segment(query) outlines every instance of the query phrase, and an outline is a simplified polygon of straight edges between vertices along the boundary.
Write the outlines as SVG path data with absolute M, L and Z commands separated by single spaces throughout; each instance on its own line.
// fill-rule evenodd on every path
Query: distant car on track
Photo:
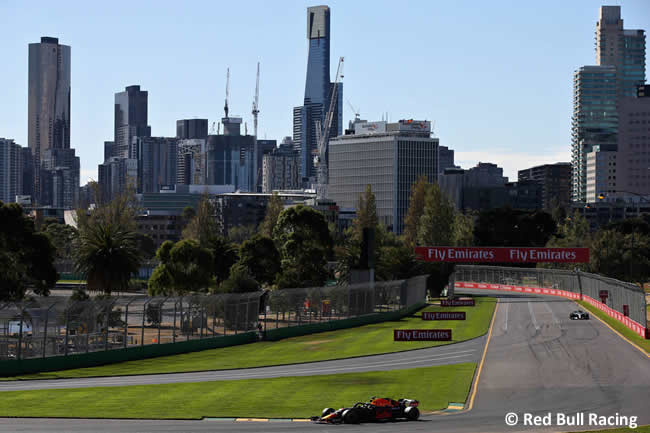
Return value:
M 570 319 L 573 320 L 589 320 L 589 314 L 586 312 L 581 310 L 577 310 L 570 313 Z
M 352 407 L 345 407 L 338 410 L 331 408 L 323 409 L 321 417 L 312 417 L 311 420 L 315 422 L 339 424 L 339 423 L 356 424 L 363 422 L 387 420 L 393 420 L 403 418 L 413 421 L 418 420 L 420 413 L 418 408 L 419 402 L 413 399 L 404 399 L 394 400 L 390 398 L 380 398 L 372 397 L 368 403 L 358 402 Z

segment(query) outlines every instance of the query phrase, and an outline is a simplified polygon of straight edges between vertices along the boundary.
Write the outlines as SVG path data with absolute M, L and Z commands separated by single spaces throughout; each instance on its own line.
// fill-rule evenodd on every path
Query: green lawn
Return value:
M 412 316 L 396 321 L 385 322 L 347 329 L 320 333 L 272 342 L 262 342 L 164 357 L 127 362 L 96 367 L 39 373 L 19 377 L 26 379 L 103 376 L 182 372 L 266 366 L 336 359 L 402 351 L 448 344 L 448 342 L 393 342 L 393 329 L 397 328 L 432 329 L 452 329 L 453 343 L 477 337 L 486 333 L 495 307 L 495 298 L 476 297 L 476 307 L 447 307 L 429 306 Z M 467 311 L 467 321 L 421 321 L 421 311 L 439 311 Z
M 623 324 L 610 317 L 605 313 L 589 304 L 585 301 L 576 301 L 583 307 L 600 318 L 621 334 L 649 353 L 650 353 L 650 341 L 643 338 L 623 325 Z
M 17 391 L 0 393 L 0 417 L 71 417 L 94 418 L 171 418 L 194 419 L 205 417 L 234 417 L 303 418 L 319 414 L 324 407 L 338 408 L 366 400 L 373 396 L 383 396 L 395 398 L 405 397 L 419 399 L 421 410 L 428 411 L 446 408 L 449 402 L 465 402 L 476 366 L 475 362 L 462 364 L 380 372 L 354 373 L 332 375 L 192 383 L 55 390 Z

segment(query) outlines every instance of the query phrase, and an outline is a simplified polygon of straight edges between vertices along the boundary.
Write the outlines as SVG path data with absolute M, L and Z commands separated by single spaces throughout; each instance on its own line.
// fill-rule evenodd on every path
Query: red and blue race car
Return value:
M 387 420 L 403 419 L 415 421 L 419 418 L 420 414 L 418 407 L 419 401 L 412 399 L 404 399 L 394 400 L 390 398 L 380 398 L 372 397 L 369 402 L 359 402 L 351 407 L 345 407 L 338 410 L 331 408 L 324 409 L 320 417 L 312 417 L 312 421 L 322 423 L 332 423 L 336 424 L 341 423 L 356 424 L 364 422 Z

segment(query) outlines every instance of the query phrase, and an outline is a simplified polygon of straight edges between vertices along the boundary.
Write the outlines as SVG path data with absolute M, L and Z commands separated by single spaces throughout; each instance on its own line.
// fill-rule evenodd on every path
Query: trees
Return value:
M 219 236 L 219 231 L 215 219 L 215 210 L 214 206 L 210 200 L 208 194 L 204 194 L 201 199 L 197 207 L 195 215 L 190 219 L 182 233 L 183 239 L 193 239 L 199 242 L 202 247 L 206 246 L 212 238 Z M 188 211 L 187 213 L 188 217 L 192 213 Z
M 271 284 L 275 281 L 276 277 L 281 271 L 281 260 L 280 255 L 272 239 L 265 236 L 258 235 L 242 243 L 240 250 L 240 258 L 238 264 L 245 266 L 248 270 L 253 278 L 261 283 Z
M 357 214 L 353 224 L 354 234 L 357 239 L 361 239 L 364 228 L 375 229 L 379 226 L 376 207 L 376 200 L 374 194 L 373 194 L 371 185 L 367 185 L 364 193 L 360 195 L 357 207 Z
M 55 221 L 51 222 L 46 221 L 43 225 L 43 233 L 49 236 L 52 243 L 56 249 L 56 259 L 74 259 L 74 254 L 78 247 L 79 237 L 79 232 L 75 227 L 65 224 L 60 224 Z
M 174 244 L 170 241 L 165 241 L 158 250 L 156 255 L 160 263 L 154 270 L 148 284 L 148 291 L 151 296 L 181 294 L 198 291 L 207 291 L 213 280 L 212 266 L 214 258 L 212 253 L 209 249 L 201 247 L 197 240 L 187 239 Z
M 135 232 L 127 227 L 120 226 L 111 222 L 99 221 L 94 224 L 88 224 L 80 231 L 80 247 L 78 252 L 76 265 L 77 271 L 86 276 L 88 290 L 101 291 L 109 295 L 113 290 L 122 291 L 128 289 L 131 277 L 138 271 L 141 261 L 141 257 L 137 247 Z
M 15 203 L 7 204 L 0 203 L 0 300 L 6 301 L 23 299 L 27 287 L 33 287 L 36 294 L 47 295 L 58 279 L 58 275 L 54 265 L 56 251 L 47 235 L 35 231 L 34 222 L 29 218 L 25 216 L 21 206 Z
M 326 261 L 332 246 L 332 241 L 325 218 L 321 213 L 309 207 L 302 205 L 297 205 L 281 212 L 273 232 L 273 238 L 280 254 L 282 266 L 282 272 L 277 282 L 280 287 L 299 287 L 320 286 L 324 284 L 327 278 Z
M 420 219 L 424 212 L 425 200 L 429 184 L 426 176 L 422 176 L 412 185 L 408 211 L 405 218 L 404 229 L 404 236 L 406 244 L 411 247 L 413 247 L 417 244 L 418 228 Z
M 225 293 L 241 293 L 254 292 L 260 289 L 259 284 L 251 274 L 247 266 L 246 266 L 241 263 L 237 263 L 231 267 L 229 277 L 220 285 L 220 292 Z
M 229 277 L 231 267 L 238 261 L 238 255 L 236 247 L 230 243 L 225 238 L 215 235 L 209 238 L 206 246 L 211 252 L 213 256 L 213 260 L 211 268 L 215 278 L 217 285 Z
M 542 211 L 528 212 L 530 211 L 514 210 L 508 207 L 496 209 L 480 211 L 474 232 L 477 246 L 506 246 L 529 247 L 544 247 L 556 230 L 556 224 L 551 215 Z
M 228 232 L 227 236 L 228 240 L 236 244 L 241 244 L 247 240 L 252 238 L 256 233 L 256 229 L 255 225 L 242 225 L 240 226 L 232 227 Z
M 424 207 L 417 231 L 419 245 L 434 246 L 451 246 L 455 244 L 455 221 L 456 223 L 455 209 L 448 197 L 442 192 L 437 184 L 432 184 L 427 190 L 424 203 Z
M 283 209 L 283 204 L 277 192 L 273 192 L 273 193 L 267 205 L 266 214 L 264 219 L 260 227 L 260 234 L 261 234 L 267 237 L 272 238 L 274 229 L 280 214 Z

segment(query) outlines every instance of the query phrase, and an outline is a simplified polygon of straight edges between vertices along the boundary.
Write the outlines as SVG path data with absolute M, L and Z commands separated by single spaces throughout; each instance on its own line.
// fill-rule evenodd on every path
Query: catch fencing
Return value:
M 405 311 L 425 301 L 425 277 L 415 277 L 408 280 L 369 283 L 357 285 L 262 291 L 240 294 L 197 295 L 177 297 L 155 297 L 137 296 L 97 297 L 79 302 L 64 296 L 34 297 L 23 302 L 0 304 L 0 360 L 14 360 L 73 355 L 228 336 L 257 331 L 262 339 L 265 330 L 342 320 L 369 315 Z
M 634 284 L 585 272 L 554 269 L 502 267 L 473 265 L 457 265 L 454 272 L 450 278 L 450 287 L 458 287 L 503 290 L 517 292 L 552 295 L 584 300 L 622 323 L 641 336 L 647 339 L 647 311 L 645 294 L 642 288 Z M 601 302 L 601 294 L 607 294 L 605 302 Z

